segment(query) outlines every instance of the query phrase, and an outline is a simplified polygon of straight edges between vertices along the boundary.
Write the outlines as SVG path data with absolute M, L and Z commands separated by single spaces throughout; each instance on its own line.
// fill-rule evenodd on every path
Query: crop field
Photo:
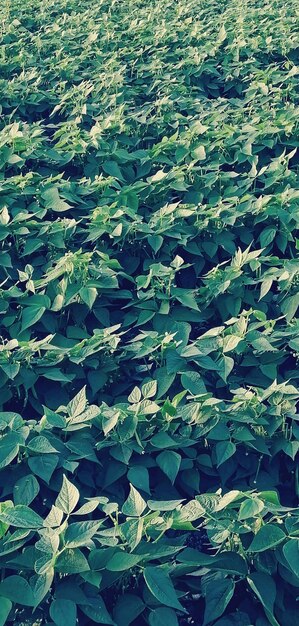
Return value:
M 294 626 L 299 624 L 299 413 L 299 316 L 299 2 L 290 0 L 3 0 L 0 9 L 0 618 L 0 626 Z

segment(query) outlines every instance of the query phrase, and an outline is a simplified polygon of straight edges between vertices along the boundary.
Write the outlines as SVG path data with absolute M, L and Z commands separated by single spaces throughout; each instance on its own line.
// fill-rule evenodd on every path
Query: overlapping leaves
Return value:
M 296 622 L 298 578 L 298 395 L 298 196 L 298 8 L 295 0 L 242 3 L 222 0 L 145 3 L 141 0 L 83 2 L 16 0 L 1 7 L 0 227 L 1 409 L 0 417 L 1 547 L 0 623 L 32 624 L 32 608 L 35 622 L 72 626 L 78 623 L 173 625 L 185 623 L 250 626 L 289 626 Z

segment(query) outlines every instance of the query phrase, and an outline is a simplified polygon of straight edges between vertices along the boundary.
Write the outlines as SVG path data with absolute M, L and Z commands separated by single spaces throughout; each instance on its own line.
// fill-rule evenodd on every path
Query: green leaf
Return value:
M 93 305 L 94 304 L 98 294 L 97 293 L 97 289 L 93 287 L 84 287 L 80 289 L 79 293 L 83 301 L 88 307 L 90 309 L 92 309 Z
M 147 468 L 137 465 L 139 466 L 133 466 L 128 470 L 127 475 L 129 482 L 133 484 L 136 489 L 140 489 L 144 491 L 150 495 L 149 476 L 149 472 Z
M 117 601 L 116 605 L 114 609 L 114 618 L 118 626 L 128 626 L 143 612 L 145 608 L 145 604 L 143 603 L 142 599 L 137 596 L 130 593 L 126 593 L 119 597 Z
M 22 313 L 22 319 L 21 332 L 22 332 L 33 325 L 40 320 L 46 310 L 46 308 L 45 307 L 33 306 L 29 306 L 25 308 L 24 309 Z
M 38 453 L 42 454 L 57 453 L 57 449 L 54 448 L 50 443 L 46 437 L 42 435 L 38 435 L 32 439 L 27 443 L 27 448 L 32 451 Z
M 46 207 L 53 210 L 59 210 L 60 204 L 63 202 L 60 197 L 59 194 L 58 188 L 55 186 L 51 186 L 42 193 L 42 198 L 44 199 Z
M 241 340 L 242 339 L 238 336 L 234 335 L 226 335 L 228 336 L 224 337 L 223 350 L 224 353 L 232 351 L 236 348 Z
M 173 373 L 169 374 L 167 370 L 167 367 L 160 367 L 162 368 L 156 370 L 154 375 L 156 380 L 158 384 L 158 388 L 157 399 L 159 399 L 166 394 L 169 389 L 171 386 L 175 378 L 175 374 Z
M 178 626 L 179 624 L 177 616 L 174 610 L 170 608 L 165 607 L 161 607 L 153 611 L 149 614 L 149 622 L 150 626 Z
M 76 486 L 69 481 L 64 474 L 62 486 L 58 496 L 55 502 L 55 506 L 65 513 L 69 514 L 73 511 L 77 504 L 79 499 L 80 494 Z
M 206 387 L 201 376 L 197 372 L 193 371 L 189 371 L 184 373 L 183 373 L 181 377 L 181 381 L 183 388 L 187 390 L 194 395 L 201 394 L 206 394 Z
M 33 473 L 43 480 L 47 483 L 49 483 L 53 473 L 58 464 L 59 458 L 58 456 L 53 454 L 54 455 L 43 457 L 44 456 L 38 457 L 30 457 L 28 460 L 28 464 Z
M 150 398 L 155 396 L 157 392 L 157 381 L 153 380 L 143 385 L 141 390 L 144 398 Z
M 202 145 L 200 145 L 192 151 L 192 157 L 196 159 L 197 160 L 205 160 L 206 158 L 206 154 L 205 147 Z
M 0 441 L 0 469 L 10 464 L 17 455 L 19 451 L 19 446 L 20 440 L 16 433 L 12 432 L 2 437 Z
M 163 243 L 163 237 L 160 235 L 149 235 L 147 238 L 147 240 L 149 244 L 156 254 L 161 247 Z
M 66 599 L 57 599 L 52 601 L 51 605 L 49 610 L 51 619 L 52 619 L 56 626 L 76 626 L 76 622 L 77 614 L 76 604 L 70 600 Z
M 136 404 L 134 403 L 139 403 L 141 399 L 141 393 L 140 389 L 136 386 L 135 386 L 132 391 L 128 397 L 128 401 L 131 403 Z
M 54 576 L 54 569 L 50 568 L 46 573 L 37 575 L 37 576 L 31 578 L 31 583 L 33 591 L 35 601 L 34 606 L 35 608 L 40 605 L 42 601 L 51 589 L 52 584 Z
M 231 503 L 238 499 L 242 493 L 238 490 L 234 490 L 227 492 L 223 497 L 222 495 L 215 509 L 216 511 L 220 511 L 224 509 Z
M 63 512 L 54 505 L 52 505 L 50 511 L 44 520 L 44 526 L 52 528 L 59 526 L 60 526 L 63 518 Z
M 198 567 L 206 567 L 212 570 L 217 570 L 239 575 L 243 577 L 247 575 L 248 569 L 245 559 L 235 552 L 229 551 L 214 555 L 205 554 L 191 548 L 185 548 L 177 557 L 177 561 Z
M 299 578 L 299 539 L 292 539 L 287 541 L 283 548 L 283 553 L 288 564 L 292 572 Z
M 38 482 L 36 478 L 32 474 L 28 474 L 17 481 L 14 486 L 13 491 L 13 496 L 15 505 L 23 504 L 28 506 L 33 501 L 40 491 L 40 487 Z
M 166 476 L 168 477 L 172 484 L 174 484 L 176 478 L 180 467 L 181 461 L 181 455 L 173 451 L 166 450 L 158 455 L 156 459 L 158 465 Z
M 85 515 L 90 513 L 97 509 L 100 503 L 100 499 L 96 498 L 94 500 L 92 499 L 89 501 L 83 504 L 80 508 L 75 511 L 73 511 L 72 515 Z M 104 500 L 108 501 L 108 498 Z
M 115 552 L 115 547 L 109 547 L 107 548 L 101 548 L 92 550 L 89 556 L 89 563 L 92 570 L 97 571 L 101 570 L 101 569 L 105 568 L 107 563 Z
M 4 511 L 0 513 L 0 520 L 5 523 L 19 528 L 32 529 L 32 530 L 41 528 L 43 525 L 43 520 L 40 516 L 27 506 L 23 505 L 18 505 L 14 507 L 8 508 Z
M 73 418 L 79 416 L 85 410 L 87 402 L 86 393 L 86 386 L 84 386 L 72 400 L 71 400 L 67 406 L 68 412 L 69 415 Z
M 277 525 L 269 523 L 261 527 L 253 539 L 248 549 L 249 551 L 254 552 L 260 552 L 269 549 L 273 548 L 278 545 L 284 540 L 286 536 L 283 530 Z
M 297 294 L 287 297 L 282 303 L 281 306 L 281 310 L 284 315 L 285 315 L 287 323 L 288 323 L 293 319 L 296 314 L 297 310 L 299 306 L 299 293 L 295 293 Z
M 0 502 L 0 513 L 11 507 L 13 507 L 13 503 L 12 500 L 5 500 L 4 502 Z M 0 538 L 4 536 L 9 527 L 9 524 L 5 524 L 4 522 L 0 522 Z
M 150 183 L 155 182 L 159 182 L 164 179 L 167 175 L 167 173 L 162 170 L 158 170 L 155 174 L 151 176 L 148 180 Z
M 20 368 L 20 363 L 3 363 L 1 364 L 0 365 L 1 369 L 3 370 L 8 377 L 8 378 L 12 380 L 16 377 L 19 372 Z
M 55 381 L 60 382 L 69 382 L 73 379 L 72 375 L 67 376 L 58 368 L 48 368 L 47 370 L 40 374 L 44 377 L 44 378 Z
M 124 571 L 133 568 L 142 558 L 142 556 L 130 553 L 127 553 L 123 551 L 117 551 L 107 563 L 106 568 L 109 571 Z
M 264 502 L 258 498 L 254 497 L 256 498 L 249 498 L 244 501 L 241 505 L 239 511 L 238 519 L 240 520 L 244 520 L 253 517 L 257 516 L 263 509 L 264 507 Z
M 80 607 L 84 614 L 88 617 L 93 621 L 97 623 L 106 625 L 117 626 L 109 614 L 103 600 L 99 595 L 94 598 L 88 598 L 88 604 L 84 605 L 80 603 Z
M 215 449 L 216 456 L 217 466 L 218 467 L 226 461 L 232 456 L 235 454 L 236 450 L 236 446 L 233 442 L 229 441 L 221 441 L 216 444 Z
M 144 569 L 143 575 L 147 586 L 149 590 L 162 605 L 183 611 L 185 613 L 187 612 L 178 600 L 176 593 L 169 575 L 160 567 L 153 567 L 149 566 Z
M 261 572 L 253 572 L 247 580 L 251 588 L 254 592 L 264 607 L 265 613 L 268 619 L 272 626 L 280 626 L 273 613 L 276 596 L 276 585 L 274 579 L 268 574 Z
M 195 296 L 195 292 L 192 291 L 187 289 L 179 289 L 175 288 L 174 295 L 177 300 L 186 307 L 196 311 L 199 311 L 198 305 Z
M 124 179 L 121 171 L 118 165 L 115 161 L 107 161 L 101 165 L 105 173 L 114 177 L 119 180 L 124 181 Z
M 88 542 L 97 531 L 100 526 L 102 522 L 98 521 L 84 521 L 70 524 L 66 530 L 64 538 L 65 544 L 68 548 L 73 548 L 83 546 Z
M 47 419 L 47 421 L 51 426 L 59 428 L 63 428 L 65 427 L 67 422 L 65 417 L 62 416 L 48 408 L 44 406 L 43 407 L 44 413 Z
M 2 597 L 0 603 L 0 626 L 4 626 L 6 623 L 7 618 L 12 608 L 12 602 L 8 598 Z
M 159 501 L 153 500 L 148 500 L 147 504 L 150 509 L 154 511 L 171 511 L 177 509 L 182 502 L 184 501 L 182 500 L 173 500 L 167 501 L 163 500 Z
M 276 229 L 270 226 L 267 226 L 261 233 L 259 238 L 262 249 L 266 247 L 272 242 L 276 235 Z
M 144 522 L 143 518 L 131 518 L 126 521 L 121 527 L 121 533 L 127 542 L 130 549 L 133 551 L 141 541 L 142 537 L 143 528 Z
M 158 432 L 158 433 L 154 435 L 151 439 L 151 444 L 157 448 L 159 449 L 164 448 L 173 447 L 175 444 L 175 440 L 170 437 L 166 432 Z
M 225 383 L 227 382 L 227 379 L 229 375 L 233 369 L 234 365 L 234 361 L 231 357 L 225 356 L 219 360 L 219 374 Z
M 215 620 L 223 614 L 228 604 L 234 595 L 235 585 L 231 579 L 223 579 L 225 580 L 208 581 L 205 587 L 205 600 L 206 600 L 204 617 L 203 626 L 205 626 Z
M 146 503 L 143 499 L 139 493 L 131 483 L 130 486 L 130 490 L 129 495 L 127 499 L 123 505 L 122 510 L 123 514 L 130 517 L 139 517 L 143 512 L 146 507 Z
M 264 279 L 261 284 L 259 301 L 268 293 L 272 286 L 273 282 L 273 280 L 271 279 Z
M 145 399 L 141 404 L 141 411 L 143 415 L 151 415 L 160 411 L 160 406 L 156 403 Z
M 4 579 L 0 584 L 0 596 L 5 598 L 22 606 L 28 606 L 32 607 L 35 606 L 35 600 L 34 595 L 32 589 L 27 581 L 22 577 L 17 575 L 13 575 Z
M 71 549 L 66 549 L 61 553 L 57 559 L 55 564 L 55 568 L 59 573 L 66 574 L 75 574 L 87 571 L 90 569 L 86 558 L 81 551 L 77 548 Z
M 224 25 L 222 25 L 219 32 L 218 37 L 218 42 L 221 43 L 227 38 L 227 33 L 226 29 Z

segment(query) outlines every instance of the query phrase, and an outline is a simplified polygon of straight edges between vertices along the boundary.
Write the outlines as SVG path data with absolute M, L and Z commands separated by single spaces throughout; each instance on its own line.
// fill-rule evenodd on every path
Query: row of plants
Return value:
M 33 607 L 36 623 L 67 625 L 95 623 L 126 626 L 138 619 L 153 626 L 178 624 L 178 617 L 190 614 L 198 621 L 200 615 L 204 624 L 269 624 L 291 623 L 297 616 L 299 511 L 292 507 L 282 506 L 276 489 L 270 489 L 268 476 L 261 477 L 265 489 L 257 489 L 258 476 L 262 455 L 257 454 L 263 440 L 253 427 L 244 426 L 244 406 L 248 401 L 237 398 L 233 408 L 237 444 L 222 436 L 229 433 L 226 407 L 211 397 L 190 396 L 188 404 L 182 404 L 184 393 L 179 394 L 171 401 L 159 401 L 156 397 L 157 385 L 153 381 L 134 388 L 127 401 L 110 407 L 105 403 L 99 406 L 88 405 L 84 388 L 66 405 L 54 411 L 45 407 L 43 419 L 25 421 L 18 413 L 1 413 L 1 483 L 4 487 L 0 513 L 0 562 L 4 572 L 9 571 L 0 584 L 0 614 L 3 625 L 8 615 L 14 623 L 29 617 Z M 223 472 L 221 488 L 204 491 L 209 484 L 216 487 L 218 472 Z M 226 484 L 232 474 L 240 489 L 227 490 Z M 272 394 L 283 401 L 283 393 L 273 390 Z M 219 620 L 228 606 L 230 611 L 227 617 Z M 210 416 L 217 405 L 216 419 Z M 261 616 L 261 605 L 267 619 Z M 288 621 L 283 617 L 287 609 Z M 167 492 L 169 500 L 162 499 Z M 257 421 L 267 422 L 259 416 Z
M 118 626 L 294 626 L 298 613 L 299 484 L 298 365 L 299 352 L 298 173 L 298 10 L 297 1 L 182 0 L 98 0 L 94 3 L 70 0 L 6 0 L 1 8 L 0 57 L 0 525 L 0 626 L 72 626 L 96 623 Z

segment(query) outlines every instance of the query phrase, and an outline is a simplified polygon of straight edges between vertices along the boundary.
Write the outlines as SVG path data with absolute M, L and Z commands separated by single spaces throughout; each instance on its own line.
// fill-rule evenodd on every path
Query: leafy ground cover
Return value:
M 298 223 L 299 219 L 298 138 L 298 3 L 294 0 L 206 0 L 117 0 L 5 1 L 1 7 L 0 86 L 0 311 L 1 319 L 0 380 L 1 384 L 0 443 L 0 625 L 84 626 L 95 623 L 119 626 L 293 626 L 298 622 L 299 556 L 298 388 L 299 326 L 296 315 L 299 303 Z

